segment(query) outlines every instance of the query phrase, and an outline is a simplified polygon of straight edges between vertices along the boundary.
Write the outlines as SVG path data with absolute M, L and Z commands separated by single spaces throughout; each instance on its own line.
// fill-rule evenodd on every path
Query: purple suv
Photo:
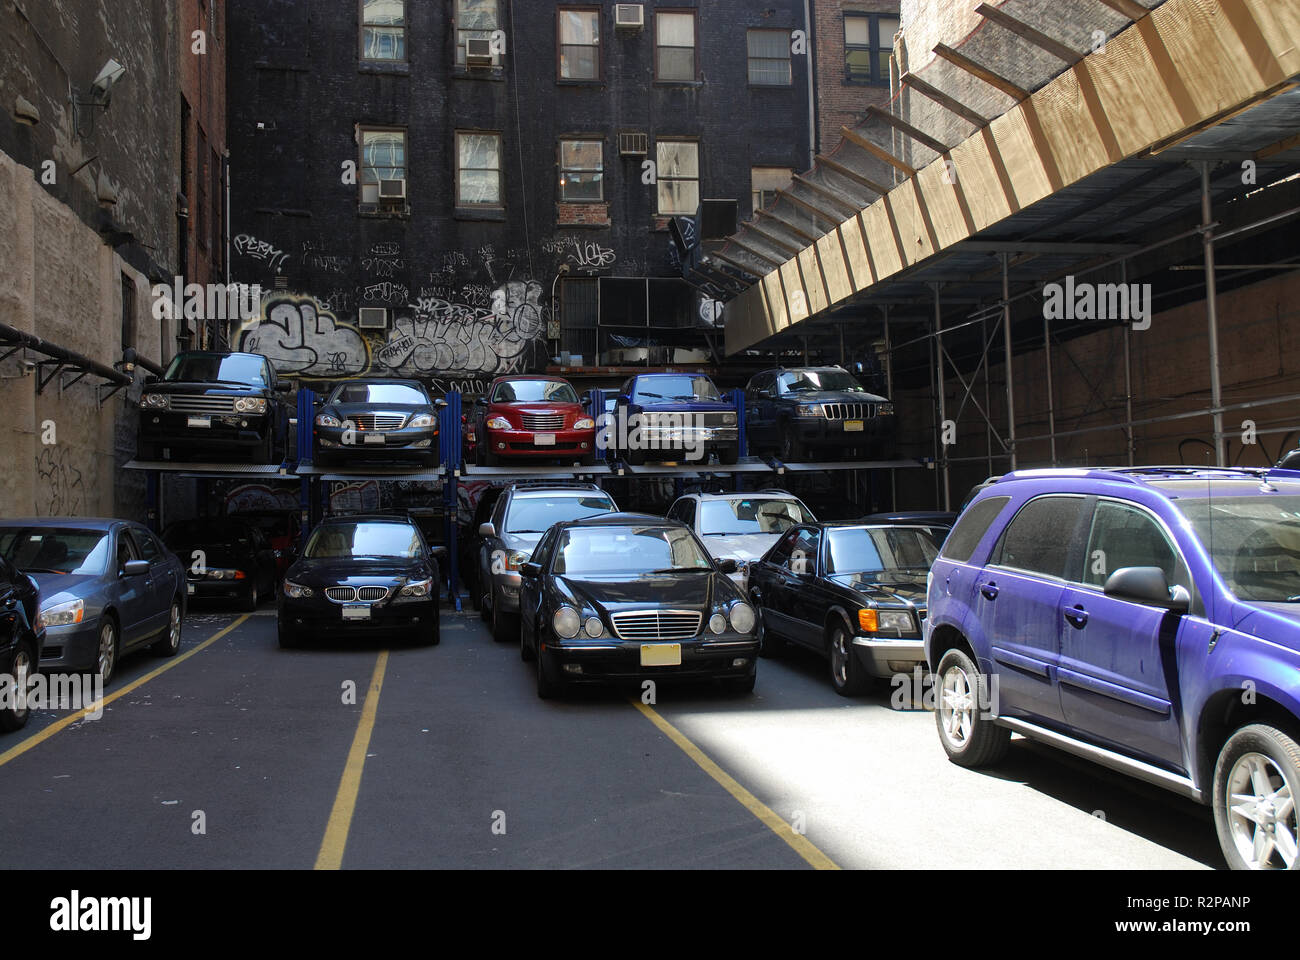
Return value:
M 1211 805 L 1223 854 L 1233 869 L 1300 869 L 1295 791 L 1300 788 L 1300 471 L 1151 467 L 1147 468 L 1019 471 L 988 485 L 964 510 L 930 572 L 924 647 L 938 690 L 936 717 L 941 743 L 952 761 L 971 768 L 991 764 L 1005 755 L 1013 731 Z

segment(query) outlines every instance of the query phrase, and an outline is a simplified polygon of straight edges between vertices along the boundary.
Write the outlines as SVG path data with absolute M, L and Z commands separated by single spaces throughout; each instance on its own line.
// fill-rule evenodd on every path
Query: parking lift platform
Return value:
M 132 459 L 123 465 L 123 469 L 164 473 L 185 477 L 208 478 L 280 477 L 293 479 L 297 476 L 287 462 L 276 464 L 225 464 L 177 461 L 143 461 Z

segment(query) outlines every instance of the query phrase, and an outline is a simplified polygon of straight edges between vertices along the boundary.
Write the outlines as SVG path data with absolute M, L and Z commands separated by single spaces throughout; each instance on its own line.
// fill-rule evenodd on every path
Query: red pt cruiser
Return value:
M 476 401 L 473 421 L 476 461 L 479 465 L 496 466 L 515 460 L 557 460 L 592 465 L 595 459 L 595 421 L 583 408 L 572 385 L 562 378 L 537 376 L 500 377 L 492 381 L 484 395 Z

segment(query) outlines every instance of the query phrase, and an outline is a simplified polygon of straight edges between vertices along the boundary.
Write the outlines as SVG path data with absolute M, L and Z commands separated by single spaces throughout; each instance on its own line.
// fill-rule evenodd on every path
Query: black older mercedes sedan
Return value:
M 802 524 L 787 531 L 763 558 L 750 566 L 748 585 L 751 602 L 757 607 L 763 656 L 779 655 L 790 642 L 807 647 L 828 658 L 833 688 L 845 697 L 863 692 L 872 677 L 882 678 L 909 672 L 925 661 L 922 635 L 928 572 L 942 545 L 943 531 L 935 526 L 894 523 L 825 523 Z
M 300 557 L 289 567 L 278 599 L 277 618 L 279 645 L 284 648 L 300 646 L 308 638 L 325 643 L 344 638 L 394 633 L 428 646 L 440 641 L 439 618 L 440 580 L 438 558 L 446 548 L 429 548 L 417 526 L 409 518 L 393 515 L 359 515 L 328 518 L 313 530 Z
M 734 561 L 715 562 L 692 531 L 680 522 L 640 514 L 609 513 L 552 525 L 539 542 L 530 561 L 521 567 L 521 657 L 537 664 L 537 694 L 544 699 L 560 694 L 567 684 L 628 680 L 719 680 L 737 693 L 751 692 L 755 684 L 758 644 L 755 613 L 728 576 L 735 570 Z

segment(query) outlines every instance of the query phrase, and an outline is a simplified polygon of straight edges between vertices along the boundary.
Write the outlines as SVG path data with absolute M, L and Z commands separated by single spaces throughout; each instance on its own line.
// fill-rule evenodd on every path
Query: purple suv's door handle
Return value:
M 995 600 L 998 594 L 998 589 L 995 583 L 989 582 L 980 586 L 980 591 L 983 596 L 989 600 Z
M 1080 605 L 1077 605 L 1064 611 L 1064 617 L 1070 624 L 1076 628 L 1081 629 L 1086 625 L 1088 618 L 1088 612 Z

